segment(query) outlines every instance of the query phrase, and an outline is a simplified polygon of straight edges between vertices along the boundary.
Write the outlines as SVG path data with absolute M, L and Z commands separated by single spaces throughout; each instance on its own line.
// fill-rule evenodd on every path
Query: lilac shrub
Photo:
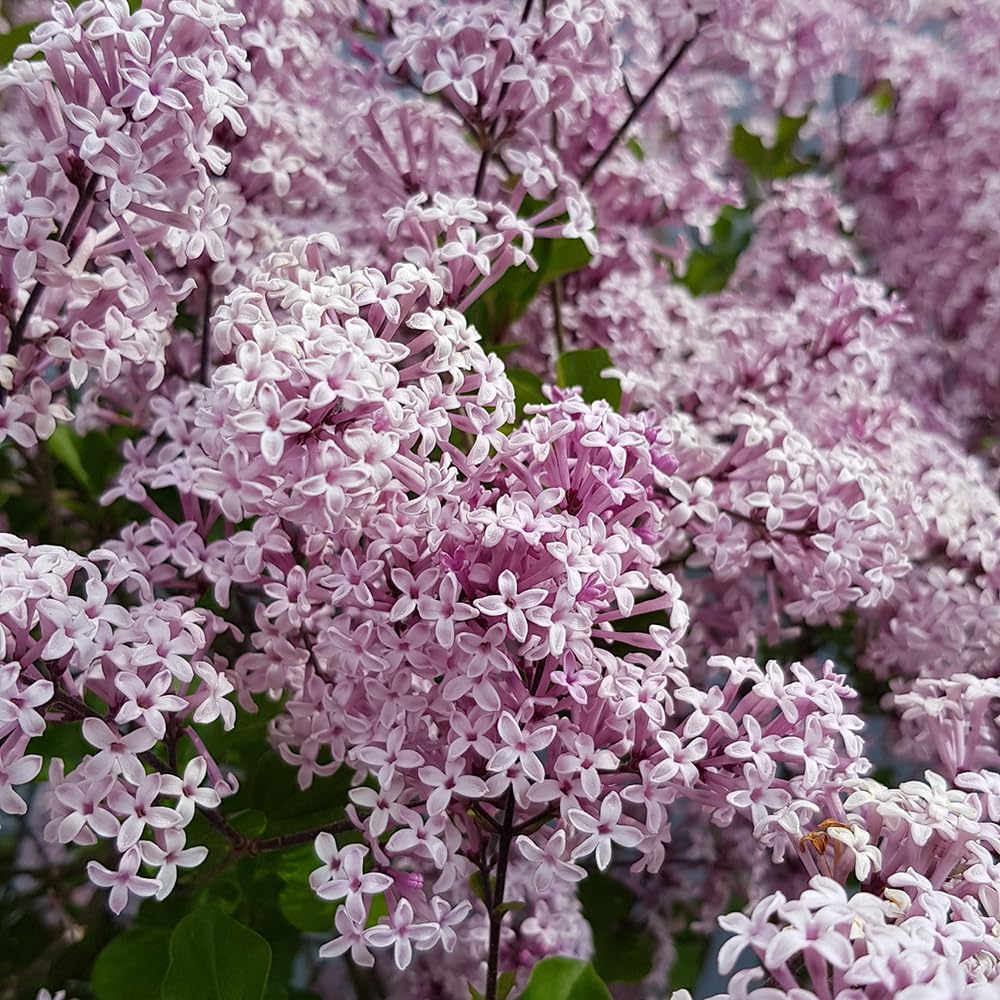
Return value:
M 521 0 L 512 4 L 325 0 L 89 0 L 74 4 L 19 0 L 0 19 L 0 202 L 0 854 L 5 870 L 3 996 L 160 997 L 676 997 L 834 1000 L 993 997 L 1000 981 L 1000 578 L 994 333 L 997 289 L 995 52 L 1000 26 L 990 4 L 773 0 Z

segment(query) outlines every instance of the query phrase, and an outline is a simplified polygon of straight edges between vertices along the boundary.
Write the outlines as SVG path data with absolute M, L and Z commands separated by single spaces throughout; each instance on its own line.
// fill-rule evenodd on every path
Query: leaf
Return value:
M 533 255 L 538 267 L 534 271 L 526 264 L 511 268 L 470 307 L 466 315 L 468 322 L 474 326 L 483 337 L 487 349 L 496 351 L 505 331 L 524 314 L 542 289 L 560 278 L 585 268 L 589 265 L 592 256 L 581 239 L 540 239 L 534 244 Z
M 478 870 L 473 872 L 469 878 L 468 884 L 471 892 L 480 900 L 485 904 L 487 901 L 486 884 L 483 879 L 482 873 Z
M 93 967 L 91 984 L 96 1000 L 136 1000 L 137 984 L 142 982 L 142 996 L 152 999 L 161 997 L 161 988 L 168 969 L 171 932 L 162 928 L 130 930 L 112 939 L 98 955 Z
M 315 894 L 306 882 L 286 885 L 279 893 L 279 906 L 282 914 L 289 924 L 301 931 L 316 933 L 330 933 L 334 925 L 334 920 L 337 908 L 335 904 L 324 901 Z
M 162 1000 L 261 1000 L 265 992 L 271 961 L 271 947 L 263 937 L 212 907 L 206 906 L 198 909 L 181 920 L 170 937 L 170 962 L 162 992 Z
M 711 241 L 693 249 L 687 260 L 684 275 L 677 280 L 689 289 L 693 295 L 713 294 L 723 290 L 735 269 L 738 258 L 750 243 L 753 231 L 752 214 L 749 208 L 738 209 L 731 206 L 725 206 L 711 229 Z
M 539 265 L 538 275 L 541 285 L 550 284 L 560 277 L 585 269 L 593 257 L 581 239 L 557 238 L 553 239 L 539 240 L 535 245 L 534 256 Z
M 329 932 L 333 926 L 337 904 L 321 900 L 313 891 L 308 883 L 309 874 L 320 865 L 312 845 L 308 844 L 282 853 L 279 858 L 277 869 L 278 875 L 284 885 L 279 894 L 279 906 L 282 914 L 291 925 L 300 930 L 311 932 Z
M 515 399 L 517 419 L 523 419 L 525 406 L 545 404 L 547 401 L 542 391 L 542 381 L 537 375 L 527 369 L 519 368 L 508 368 L 506 373 L 515 390 Z
M 558 384 L 564 388 L 579 386 L 586 401 L 606 400 L 616 410 L 621 402 L 621 383 L 616 379 L 605 378 L 601 376 L 602 370 L 613 366 L 607 351 L 602 348 L 593 349 L 565 352 L 557 360 L 557 374 Z
M 512 971 L 505 971 L 498 976 L 497 989 L 498 1000 L 506 1000 L 513 990 L 516 984 L 516 973 Z
M 57 461 L 65 466 L 87 493 L 93 495 L 93 485 L 80 452 L 80 438 L 67 427 L 62 425 L 57 427 L 45 445 Z
M 389 908 L 384 892 L 371 897 L 368 915 L 366 922 L 366 929 L 374 926 L 384 917 L 389 916 Z
M 268 815 L 261 809 L 249 809 L 231 813 L 230 819 L 232 826 L 239 832 L 247 837 L 257 837 L 263 834 L 268 827 Z
M 880 115 L 886 115 L 893 108 L 898 96 L 895 89 L 890 81 L 886 79 L 878 79 L 869 90 L 869 94 L 876 113 Z
M 689 930 L 685 930 L 674 936 L 675 958 L 670 971 L 669 979 L 671 990 L 694 989 L 700 978 L 708 951 L 709 940 L 706 936 L 697 934 Z
M 496 914 L 501 915 L 511 912 L 516 912 L 526 907 L 526 901 L 508 901 L 497 906 L 495 910 Z
M 23 24 L 15 26 L 6 34 L 0 34 L 0 67 L 4 67 L 12 61 L 17 47 L 29 41 L 31 30 L 36 26 L 32 24 Z
M 551 957 L 543 960 L 535 966 L 528 984 L 520 996 L 520 1000 L 612 1000 L 611 994 L 592 966 L 577 959 L 562 957 Z
M 271 749 L 261 754 L 249 779 L 250 805 L 265 814 L 268 834 L 278 835 L 319 828 L 344 818 L 350 785 L 351 771 L 344 766 L 331 776 L 314 780 L 310 787 L 304 790 L 299 787 L 295 770 Z
M 774 145 L 770 147 L 766 146 L 762 138 L 750 132 L 741 123 L 734 126 L 731 141 L 731 154 L 743 163 L 757 178 L 767 180 L 785 178 L 806 172 L 814 168 L 815 161 L 795 158 L 794 148 L 801 130 L 808 116 L 782 116 L 777 123 Z
M 577 891 L 584 917 L 591 926 L 594 942 L 593 966 L 606 982 L 631 982 L 643 979 L 652 969 L 654 946 L 653 935 L 630 916 L 637 898 L 627 886 L 603 873 L 594 872 L 578 884 Z

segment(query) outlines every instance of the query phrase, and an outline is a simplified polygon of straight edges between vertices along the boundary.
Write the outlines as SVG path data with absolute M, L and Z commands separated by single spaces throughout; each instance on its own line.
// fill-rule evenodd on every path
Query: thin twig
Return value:
M 564 328 L 562 314 L 562 277 L 555 280 L 551 286 L 551 292 L 554 326 L 554 336 L 556 344 L 557 357 L 561 357 L 565 350 L 564 341 Z
M 580 185 L 585 187 L 594 176 L 600 167 L 622 139 L 633 122 L 641 113 L 671 72 L 678 64 L 697 37 L 701 28 L 712 15 L 699 15 L 694 34 L 682 43 L 646 92 L 632 108 L 628 116 L 581 178 Z
M 470 810 L 474 815 L 485 823 L 495 832 L 500 832 L 501 826 L 494 817 L 489 815 L 478 802 L 470 802 Z
M 507 791 L 503 822 L 500 833 L 496 866 L 495 890 L 491 893 L 489 916 L 489 943 L 485 1000 L 497 1000 L 499 969 L 499 955 L 501 928 L 506 912 L 502 910 L 510 851 L 513 836 L 515 803 L 512 788 Z
M 492 137 L 487 137 L 482 140 L 482 150 L 477 170 L 473 191 L 474 197 L 479 198 L 485 179 L 486 173 L 494 148 Z
M 526 834 L 532 832 L 557 816 L 558 812 L 554 811 L 550 808 L 546 808 L 513 827 L 512 834 L 516 835 Z
M 211 268 L 206 268 L 204 273 L 206 283 L 205 287 L 201 331 L 199 382 L 206 387 L 210 384 L 210 358 L 211 350 L 210 325 L 213 303 L 213 284 Z
M 498 135 L 499 118 L 497 119 L 488 135 L 480 136 L 482 150 L 474 186 L 474 195 L 477 199 L 481 193 L 489 164 L 502 137 Z M 510 86 L 509 81 L 505 80 L 501 85 L 495 107 L 498 114 L 502 105 Z M 534 0 L 525 0 L 520 20 L 522 26 L 530 16 Z
M 325 832 L 334 833 L 346 833 L 357 829 L 350 820 L 343 820 L 310 830 L 267 838 L 248 840 L 244 853 L 251 856 L 270 852 L 283 850 L 311 842 L 321 833 Z
M 57 238 L 58 243 L 68 246 L 85 212 L 94 198 L 101 176 L 93 172 L 84 188 L 80 191 L 77 203 L 72 214 Z M 33 288 L 17 321 L 13 327 L 6 353 L 16 357 L 22 345 L 29 321 L 35 310 L 46 287 L 39 279 Z M 0 386 L 0 407 L 6 402 L 7 390 Z

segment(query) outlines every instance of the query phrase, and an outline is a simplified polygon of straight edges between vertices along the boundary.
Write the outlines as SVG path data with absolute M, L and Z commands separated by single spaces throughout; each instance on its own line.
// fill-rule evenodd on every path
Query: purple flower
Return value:
M 599 819 L 579 809 L 570 809 L 567 814 L 568 821 L 577 832 L 585 835 L 585 839 L 574 848 L 571 855 L 574 860 L 594 852 L 598 869 L 604 871 L 610 863 L 614 843 L 627 847 L 636 847 L 642 839 L 642 833 L 637 827 L 621 822 L 622 806 L 619 794 L 612 792 L 602 800 Z
M 89 862 L 87 868 L 88 877 L 98 887 L 111 889 L 109 896 L 109 906 L 114 914 L 120 914 L 128 904 L 130 895 L 145 898 L 156 895 L 162 886 L 158 880 L 142 877 L 137 874 L 141 859 L 140 848 L 132 847 L 123 854 L 117 870 L 111 870 L 95 861 Z

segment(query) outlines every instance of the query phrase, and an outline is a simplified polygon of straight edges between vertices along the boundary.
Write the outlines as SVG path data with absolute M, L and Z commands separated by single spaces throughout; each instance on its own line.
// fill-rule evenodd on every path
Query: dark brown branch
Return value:
M 334 834 L 350 832 L 357 829 L 350 820 L 343 820 L 313 829 L 304 831 L 267 838 L 248 840 L 244 853 L 250 856 L 282 850 L 312 842 L 321 833 L 326 832 Z
M 85 187 L 80 190 L 77 203 L 72 214 L 57 237 L 57 242 L 68 247 L 83 216 L 93 200 L 100 180 L 100 175 L 92 173 Z M 23 343 L 28 324 L 37 306 L 46 287 L 41 281 L 37 281 L 31 292 L 17 321 L 12 328 L 10 340 L 6 352 L 16 357 Z M 6 401 L 7 391 L 0 386 L 0 406 Z
M 202 385 L 206 386 L 210 385 L 210 363 L 211 347 L 210 324 L 213 308 L 213 285 L 211 268 L 206 268 L 204 273 L 206 283 L 205 287 L 201 329 L 199 380 Z
M 580 183 L 585 187 L 593 178 L 597 171 L 623 138 L 634 120 L 639 116 L 669 75 L 674 70 L 697 37 L 701 28 L 711 15 L 699 15 L 694 34 L 682 43 L 646 92 L 634 105 L 626 119 L 611 138 L 604 148 L 582 177 Z
M 502 136 L 498 136 L 498 129 L 499 119 L 494 125 L 489 135 L 480 137 L 482 150 L 474 186 L 474 195 L 477 199 L 480 196 L 489 164 L 494 154 L 499 141 Z M 510 86 L 509 81 L 503 81 L 496 103 L 496 111 L 499 112 Z M 534 0 L 526 0 L 519 23 L 524 24 L 530 16 Z
M 495 888 L 489 895 L 489 940 L 485 1000 L 497 1000 L 499 969 L 499 956 L 501 929 L 506 912 L 502 909 L 504 901 L 505 886 L 511 845 L 513 837 L 515 805 L 512 787 L 506 794 L 506 801 L 497 854 Z

